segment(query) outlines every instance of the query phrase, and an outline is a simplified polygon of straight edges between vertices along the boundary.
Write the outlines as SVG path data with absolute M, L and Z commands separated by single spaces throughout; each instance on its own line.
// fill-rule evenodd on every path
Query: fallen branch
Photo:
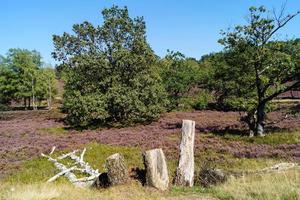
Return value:
M 76 176 L 64 165 L 60 163 L 55 159 L 42 153 L 41 155 L 44 157 L 48 158 L 48 160 L 54 163 L 55 167 L 61 171 L 62 172 L 66 172 L 62 174 L 60 174 L 60 175 L 56 177 L 56 179 L 61 176 L 64 175 L 67 177 L 70 182 L 75 182 L 73 181 L 77 180 Z
M 70 167 L 72 168 L 69 168 L 65 170 L 60 172 L 51 178 L 46 181 L 48 182 L 52 182 L 59 178 L 60 176 L 64 175 L 69 172 L 73 171 L 75 167 Z
M 55 166 L 60 172 L 51 178 L 46 181 L 48 182 L 52 182 L 59 178 L 59 177 L 64 176 L 73 184 L 78 187 L 87 187 L 91 186 L 100 175 L 101 174 L 97 171 L 99 170 L 94 170 L 88 163 L 84 161 L 84 157 L 86 150 L 86 148 L 84 149 L 79 157 L 75 154 L 80 150 L 76 150 L 72 152 L 62 155 L 57 158 L 56 159 L 51 157 L 50 155 L 52 155 L 56 148 L 54 146 L 48 156 L 42 153 L 41 156 L 48 158 L 49 161 L 53 162 Z M 64 165 L 64 164 L 57 162 L 66 158 L 69 157 L 73 160 L 75 161 L 75 165 L 69 168 Z M 85 173 L 91 175 L 88 177 L 80 178 L 78 179 L 74 173 L 71 172 L 73 171 L 80 171 L 81 173 Z M 76 165 L 79 165 L 82 168 L 78 168 Z
M 80 150 L 73 150 L 75 151 L 65 154 L 64 154 L 56 159 L 60 160 L 64 159 L 68 157 L 72 154 L 74 154 Z
M 273 166 L 265 168 L 259 171 L 260 173 L 263 172 L 276 172 L 285 171 L 296 167 L 297 166 L 299 165 L 296 163 L 280 163 L 278 164 L 277 164 Z

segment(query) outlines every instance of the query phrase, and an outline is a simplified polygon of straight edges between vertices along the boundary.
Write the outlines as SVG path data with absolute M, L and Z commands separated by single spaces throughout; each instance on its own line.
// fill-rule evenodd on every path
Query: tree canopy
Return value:
M 296 40 L 281 41 L 276 38 L 275 34 L 290 21 L 300 13 L 298 12 L 292 15 L 285 16 L 281 15 L 277 17 L 276 15 L 272 18 L 268 17 L 267 10 L 263 7 L 251 7 L 249 17 L 248 24 L 237 26 L 232 30 L 223 32 L 223 38 L 218 41 L 225 47 L 223 52 L 215 57 L 220 61 L 215 70 L 214 76 L 212 82 L 213 88 L 220 93 L 223 99 L 230 101 L 233 106 L 246 111 L 248 115 L 244 118 L 252 130 L 258 134 L 263 136 L 263 128 L 264 124 L 266 107 L 269 102 L 280 94 L 284 92 L 297 87 L 300 85 L 299 44 Z
M 62 62 L 63 70 L 67 72 L 67 79 L 65 87 L 64 102 L 64 109 L 67 114 L 67 122 L 72 125 L 78 125 L 83 126 L 95 123 L 106 124 L 111 123 L 118 124 L 128 124 L 138 122 L 144 122 L 156 119 L 163 110 L 166 103 L 166 96 L 157 67 L 157 57 L 152 50 L 146 40 L 146 28 L 145 23 L 142 17 L 130 18 L 127 8 L 120 8 L 114 5 L 111 9 L 103 9 L 102 13 L 104 20 L 103 25 L 95 26 L 88 22 L 73 25 L 73 34 L 65 33 L 61 36 L 53 35 L 55 50 L 52 57 Z
M 32 99 L 33 107 L 37 100 L 41 100 L 49 98 L 49 83 L 53 90 L 53 94 L 55 91 L 55 74 L 53 69 L 46 69 L 42 68 L 42 64 L 41 57 L 40 53 L 36 51 L 31 51 L 24 49 L 10 49 L 7 54 L 7 56 L 1 58 L 0 63 L 0 103 L 5 104 L 9 104 L 13 100 L 18 101 L 22 99 L 24 100 L 25 108 L 28 101 L 28 107 L 30 106 L 30 102 Z
M 187 98 L 190 94 L 192 89 L 199 87 L 199 84 L 203 82 L 206 74 L 206 70 L 200 66 L 197 60 L 190 58 L 186 58 L 182 53 L 178 52 L 169 51 L 165 58 L 161 59 L 160 64 L 160 74 L 162 78 L 164 87 L 168 94 L 169 103 L 167 107 L 169 111 L 170 110 L 178 109 L 183 102 L 184 105 L 184 98 Z

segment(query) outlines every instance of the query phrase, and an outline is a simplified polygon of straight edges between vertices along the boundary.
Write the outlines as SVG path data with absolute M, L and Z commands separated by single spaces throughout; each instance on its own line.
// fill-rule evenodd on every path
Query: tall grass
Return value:
M 270 173 L 257 175 L 253 175 L 236 179 L 233 178 L 226 183 L 218 187 L 214 188 L 214 192 L 217 197 L 221 199 L 240 200 L 300 200 L 300 168 L 278 173 Z

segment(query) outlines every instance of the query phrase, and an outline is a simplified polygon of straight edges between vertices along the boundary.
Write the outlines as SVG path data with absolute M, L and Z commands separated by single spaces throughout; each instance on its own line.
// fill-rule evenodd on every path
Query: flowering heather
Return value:
M 92 130 L 77 131 L 72 129 L 68 130 L 64 125 L 61 120 L 63 116 L 55 111 L 21 111 L 17 112 L 0 113 L 0 170 L 3 176 L 9 170 L 17 169 L 23 161 L 39 156 L 41 152 L 49 151 L 53 145 L 62 150 L 69 150 L 79 148 L 86 144 L 94 141 L 104 144 L 137 147 L 141 148 L 142 150 L 161 147 L 166 154 L 168 159 L 174 159 L 178 157 L 178 151 L 180 139 L 181 119 L 190 119 L 196 121 L 196 139 L 195 144 L 196 152 L 196 156 L 207 151 L 212 151 L 221 154 L 228 154 L 238 158 L 257 158 L 264 157 L 271 158 L 276 157 L 296 160 L 300 160 L 300 144 L 282 144 L 276 145 L 258 144 L 232 140 L 227 140 L 220 136 L 209 134 L 203 134 L 206 132 L 222 132 L 232 130 L 244 130 L 245 126 L 239 122 L 239 113 L 233 112 L 204 111 L 184 112 L 176 112 L 165 114 L 159 121 L 146 125 L 138 125 L 133 127 L 121 128 L 107 128 Z M 293 118 L 287 118 L 276 124 L 276 128 L 300 129 L 300 116 Z M 275 120 L 281 117 L 282 113 L 270 113 L 270 119 Z M 54 132 L 57 130 L 64 130 L 61 132 Z

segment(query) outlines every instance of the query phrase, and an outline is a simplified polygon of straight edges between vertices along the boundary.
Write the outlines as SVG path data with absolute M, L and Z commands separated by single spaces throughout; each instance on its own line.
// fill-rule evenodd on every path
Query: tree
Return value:
M 0 107 L 1 107 L 8 104 L 13 98 L 16 91 L 15 81 L 16 79 L 16 74 L 11 70 L 4 64 L 4 58 L 2 58 L 0 62 Z
M 127 8 L 114 7 L 102 11 L 104 22 L 102 26 L 94 26 L 88 22 L 84 22 L 73 26 L 74 35 L 65 33 L 61 36 L 54 35 L 53 38 L 55 49 L 53 56 L 56 60 L 61 61 L 61 65 L 67 73 L 67 79 L 65 87 L 64 102 L 64 109 L 67 114 L 67 122 L 72 125 L 79 125 L 83 126 L 95 123 L 100 124 L 115 123 L 126 124 L 149 121 L 157 118 L 164 109 L 165 101 L 165 92 L 162 86 L 160 77 L 157 71 L 157 59 L 146 40 L 146 30 L 145 23 L 142 17 L 138 17 L 133 19 L 129 17 Z
M 36 94 L 37 100 L 41 101 L 42 100 L 47 99 L 47 103 L 48 109 L 51 109 L 52 105 L 52 101 L 55 94 L 57 94 L 57 82 L 55 72 L 55 70 L 49 66 L 50 67 L 45 67 L 40 69 L 38 74 L 36 78 Z
M 8 52 L 6 57 L 1 57 L 0 62 L 0 99 L 1 103 L 7 105 L 13 100 L 18 101 L 22 99 L 24 100 L 24 108 L 30 107 L 31 101 L 33 109 L 37 109 L 37 100 L 42 100 L 48 98 L 46 96 L 48 92 L 49 84 L 51 84 L 52 91 L 56 92 L 55 91 L 55 77 L 54 71 L 50 73 L 48 69 L 43 69 L 42 66 L 41 56 L 39 52 L 35 51 L 31 51 L 24 49 L 10 49 Z
M 283 27 L 300 13 L 300 11 L 291 15 L 283 16 L 283 8 L 279 16 L 275 14 L 273 18 L 268 17 L 267 10 L 263 7 L 251 7 L 248 24 L 240 26 L 236 26 L 234 29 L 227 32 L 223 32 L 223 38 L 219 41 L 225 48 L 221 57 L 226 63 L 215 68 L 214 81 L 214 89 L 222 93 L 223 97 L 233 102 L 234 105 L 247 111 L 247 116 L 243 118 L 248 124 L 252 132 L 263 137 L 264 131 L 264 124 L 266 108 L 269 102 L 280 94 L 297 87 L 300 85 L 299 45 L 295 45 L 295 41 L 292 40 L 282 41 L 277 40 L 275 36 Z
M 160 72 L 163 82 L 166 92 L 167 90 L 169 102 L 168 109 L 169 110 L 177 109 L 183 98 L 188 96 L 189 91 L 194 87 L 195 87 L 199 84 L 203 77 L 203 72 L 195 59 L 187 58 L 180 52 L 172 52 L 171 50 L 165 58 L 160 61 L 161 69 L 160 67 Z
M 13 72 L 17 74 L 17 79 L 15 84 L 16 86 L 16 92 L 14 93 L 14 97 L 18 99 L 19 98 L 24 98 L 24 105 L 26 108 L 26 100 L 28 100 L 28 106 L 30 106 L 30 100 L 32 100 L 32 106 L 35 110 L 36 108 L 36 102 L 35 87 L 36 77 L 38 74 L 38 70 L 41 66 L 42 65 L 40 52 L 35 51 L 31 51 L 24 49 L 10 49 L 8 52 L 6 60 L 8 67 L 12 69 L 14 71 Z

